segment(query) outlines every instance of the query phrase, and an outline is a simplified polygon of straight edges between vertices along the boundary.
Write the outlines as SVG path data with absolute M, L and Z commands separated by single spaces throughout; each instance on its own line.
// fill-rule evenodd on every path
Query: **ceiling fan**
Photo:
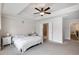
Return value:
M 51 8 L 49 7 L 45 8 L 47 9 L 41 8 L 42 9 L 36 8 L 35 9 L 40 12 L 33 13 L 36 14 L 40 14 L 42 16 L 46 14 L 52 14 L 50 12 L 46 12 Z

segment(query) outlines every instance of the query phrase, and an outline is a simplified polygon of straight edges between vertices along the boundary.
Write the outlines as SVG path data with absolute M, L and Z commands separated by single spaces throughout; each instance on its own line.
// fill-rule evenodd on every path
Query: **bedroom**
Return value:
M 37 55 L 42 54 L 49 54 L 47 55 L 51 54 L 53 55 L 54 54 L 79 54 L 77 51 L 79 48 L 77 47 L 78 48 L 74 48 L 75 47 L 74 45 L 73 47 L 74 51 L 75 49 L 74 53 L 72 49 L 67 47 L 66 48 L 64 47 L 62 47 L 62 45 L 64 46 L 64 44 L 67 43 L 66 45 L 68 46 L 68 43 L 70 45 L 69 46 L 70 47 L 72 46 L 70 43 L 74 44 L 78 44 L 78 42 L 76 43 L 77 42 L 73 43 L 74 42 L 70 41 L 70 29 L 69 25 L 74 22 L 75 23 L 79 22 L 79 17 L 78 19 L 79 11 L 79 4 L 75 3 L 46 3 L 48 4 L 42 3 L 44 4 L 38 3 L 39 4 L 33 3 L 1 3 L 0 6 L 1 6 L 0 9 L 0 16 L 1 20 L 0 18 L 1 22 L 0 27 L 1 28 L 0 33 L 1 39 L 4 36 L 10 35 L 11 37 L 16 36 L 20 36 L 18 37 L 23 36 L 21 37 L 26 36 L 28 36 L 33 34 L 34 36 L 34 33 L 41 37 L 43 40 L 43 24 L 49 23 L 48 24 L 48 38 L 46 42 L 44 40 L 43 44 L 40 44 L 26 51 L 24 52 L 26 53 L 21 53 L 21 52 L 17 50 L 17 48 L 12 45 L 9 45 L 5 47 L 1 50 L 0 49 L 0 54 L 3 55 L 7 54 L 11 55 L 10 54 L 16 55 L 20 54 L 18 55 L 23 54 L 37 54 L 35 55 L 39 54 Z M 36 8 L 40 9 L 43 8 L 43 6 L 45 10 L 46 8 L 50 9 L 45 12 L 49 12 L 52 14 L 44 14 L 42 17 L 40 13 L 36 14 L 33 14 L 39 11 Z M 61 49 L 57 50 L 53 51 L 55 49 L 56 49 L 59 48 Z M 68 48 L 68 50 L 66 50 L 64 49 Z M 54 48 L 52 47 L 53 45 L 54 47 Z M 51 8 L 48 8 L 49 7 Z M 51 49 L 48 49 L 49 48 Z M 52 53 L 51 52 L 52 50 Z M 67 52 L 69 53 L 66 53 Z

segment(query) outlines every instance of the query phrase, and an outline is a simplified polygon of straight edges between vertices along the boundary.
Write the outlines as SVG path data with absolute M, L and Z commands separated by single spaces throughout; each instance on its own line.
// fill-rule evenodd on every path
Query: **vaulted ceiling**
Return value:
M 32 14 L 38 11 L 33 8 L 40 6 L 38 5 L 43 5 L 39 3 L 40 4 L 34 3 L 3 3 L 2 6 L 2 12 L 3 16 L 8 15 L 16 16 L 21 17 L 27 19 L 36 19 L 46 17 L 50 15 L 39 16 L 41 15 L 38 14 Z M 47 11 L 50 11 L 52 16 L 53 14 L 53 12 L 59 10 L 70 7 L 78 4 L 74 3 L 45 3 L 45 5 L 44 3 L 45 7 L 50 7 L 51 9 Z

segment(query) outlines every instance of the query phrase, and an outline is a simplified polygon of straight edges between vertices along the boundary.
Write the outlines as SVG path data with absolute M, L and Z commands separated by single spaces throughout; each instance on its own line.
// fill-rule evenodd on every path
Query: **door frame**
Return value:
M 73 22 L 69 24 L 69 32 L 70 30 L 69 34 L 70 36 L 70 40 L 72 40 L 71 37 L 71 26 L 76 23 L 79 23 L 79 22 Z
M 53 32 L 52 34 L 53 30 L 52 26 L 53 28 L 52 22 L 45 22 L 41 23 L 40 27 L 41 25 L 40 30 L 41 30 L 40 33 L 41 31 L 40 35 L 41 35 L 43 39 L 43 30 L 42 32 L 43 28 L 43 24 L 48 23 L 48 40 L 51 40 L 52 42 L 53 37 Z
M 43 26 L 43 31 L 42 29 L 43 33 L 43 40 L 44 38 L 44 24 L 47 25 L 47 39 L 44 40 L 48 40 L 49 28 L 49 24 L 48 23 L 44 23 Z

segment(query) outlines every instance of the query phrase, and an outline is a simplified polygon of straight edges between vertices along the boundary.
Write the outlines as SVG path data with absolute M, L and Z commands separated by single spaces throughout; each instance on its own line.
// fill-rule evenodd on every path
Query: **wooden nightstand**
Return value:
M 10 36 L 2 36 L 1 39 L 1 49 L 3 49 L 4 45 L 7 45 L 12 43 L 12 37 Z

